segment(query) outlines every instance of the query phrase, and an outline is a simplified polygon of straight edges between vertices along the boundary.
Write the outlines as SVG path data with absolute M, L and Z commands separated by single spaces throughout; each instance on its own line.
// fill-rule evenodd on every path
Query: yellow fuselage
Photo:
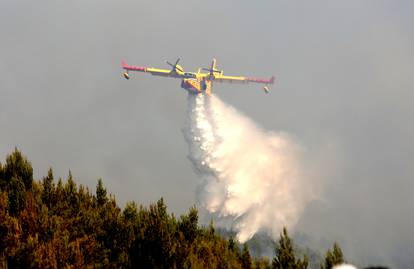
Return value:
M 211 94 L 211 87 L 212 85 L 210 80 L 202 79 L 186 78 L 182 80 L 181 87 L 192 93 L 197 94 L 204 92 L 209 95 Z

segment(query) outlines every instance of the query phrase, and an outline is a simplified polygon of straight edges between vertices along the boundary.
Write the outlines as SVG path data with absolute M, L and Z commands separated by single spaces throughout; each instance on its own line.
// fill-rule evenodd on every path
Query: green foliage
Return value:
M 75 182 L 74 181 L 70 170 L 69 173 L 67 181 L 64 187 L 64 191 L 65 197 L 67 204 L 76 209 L 79 207 L 78 202 L 77 187 Z
M 338 244 L 335 242 L 332 249 L 327 251 L 325 257 L 325 264 L 324 269 L 331 269 L 333 266 L 344 263 L 344 259 L 342 251 Z M 322 265 L 321 268 L 323 268 Z
M 278 244 L 275 249 L 275 253 L 276 255 L 274 259 L 273 258 L 272 268 L 277 269 L 306 269 L 308 265 L 308 261 L 306 256 L 302 259 L 304 260 L 296 259 L 292 240 L 289 236 L 286 227 L 284 227 L 283 232 L 280 237 Z
M 123 217 L 128 221 L 133 222 L 131 223 L 136 223 L 138 220 L 138 211 L 137 206 L 135 202 L 128 202 L 125 207 L 123 213 Z
M 33 171 L 32 167 L 30 163 L 21 153 L 16 147 L 14 152 L 6 157 L 6 163 L 0 167 L 0 191 L 4 191 L 8 193 L 8 197 L 9 209 L 11 215 L 16 216 L 22 209 L 24 205 L 25 199 L 25 194 L 26 190 L 30 190 L 32 188 L 33 176 Z
M 239 255 L 240 255 L 239 250 L 237 246 L 237 242 L 235 240 L 233 236 L 230 236 L 229 240 L 228 238 L 228 246 L 231 251 L 233 251 Z
M 231 236 L 227 241 L 218 235 L 212 221 L 208 227 L 199 227 L 198 222 L 198 211 L 194 206 L 178 219 L 167 211 L 167 207 L 162 197 L 158 202 L 147 207 L 139 206 L 134 202 L 128 202 L 122 211 L 118 206 L 114 198 L 108 195 L 101 179 L 97 181 L 95 195 L 82 185 L 78 187 L 70 171 L 65 184 L 60 177 L 55 185 L 52 168 L 41 181 L 33 181 L 33 172 L 29 161 L 16 149 L 6 160 L 5 164 L 0 164 L 0 268 L 174 268 L 247 268 L 267 269 L 271 266 L 267 258 L 252 258 L 246 244 L 241 251 L 238 243 Z M 292 241 L 289 237 L 285 228 L 276 247 L 276 256 L 272 264 L 273 268 L 294 269 L 298 268 L 303 269 L 307 267 L 307 257 L 302 260 L 296 259 Z M 327 253 L 327 267 L 343 259 L 341 249 L 335 244 L 333 250 Z
M 54 183 L 53 172 L 51 168 L 48 171 L 48 175 L 42 179 L 43 191 L 41 196 L 43 204 L 44 204 L 49 208 L 51 207 L 54 199 L 54 187 L 55 189 Z
M 189 211 L 188 215 L 182 215 L 179 224 L 178 222 L 178 227 L 179 231 L 183 234 L 185 239 L 190 243 L 194 242 L 194 241 L 198 235 L 198 212 L 196 208 L 192 206 Z
M 20 212 L 24 205 L 25 199 L 25 187 L 22 181 L 15 177 L 12 177 L 9 182 L 8 190 L 9 209 L 11 215 L 15 216 Z
M 10 186 L 8 186 L 12 178 L 21 181 L 26 189 L 30 189 L 33 181 L 33 170 L 31 164 L 21 153 L 16 147 L 15 151 L 11 154 L 7 156 L 5 165 L 2 168 L 0 180 L 0 190 L 9 190 Z
M 106 203 L 107 199 L 107 194 L 106 190 L 103 185 L 102 179 L 99 179 L 97 184 L 96 191 L 96 198 L 99 206 L 100 204 L 101 206 Z
M 0 192 L 0 249 L 0 253 L 4 253 L 6 252 L 12 254 L 10 255 L 15 255 L 17 248 L 17 243 L 20 239 L 21 231 L 18 220 L 15 218 L 9 215 L 8 208 L 8 200 L 7 193 L 3 192 Z M 4 255 L 0 255 L 0 267 L 3 268 L 2 263 L 4 263 Z
M 174 259 L 176 255 L 177 245 L 178 243 L 175 237 L 177 230 L 177 223 L 174 217 L 168 215 L 165 203 L 162 198 L 155 204 L 151 204 L 148 210 L 141 208 L 138 215 L 137 237 L 134 243 L 135 249 L 139 254 L 136 258 L 132 260 L 134 267 L 141 265 L 145 268 L 172 268 L 174 264 Z
M 243 248 L 240 261 L 241 261 L 241 265 L 243 269 L 251 269 L 252 267 L 252 260 L 246 243 L 245 245 L 244 243 Z

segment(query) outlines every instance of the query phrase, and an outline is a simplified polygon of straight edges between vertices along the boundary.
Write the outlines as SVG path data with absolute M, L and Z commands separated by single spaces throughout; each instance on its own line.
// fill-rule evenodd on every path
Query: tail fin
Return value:
M 274 84 L 275 78 L 275 76 L 272 76 L 270 79 L 270 83 L 273 84 Z

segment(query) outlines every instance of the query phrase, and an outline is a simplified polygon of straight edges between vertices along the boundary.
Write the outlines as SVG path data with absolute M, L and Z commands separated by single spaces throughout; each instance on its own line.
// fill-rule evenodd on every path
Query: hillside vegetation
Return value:
M 267 258 L 252 258 L 247 245 L 240 246 L 233 238 L 226 239 L 218 235 L 213 225 L 202 227 L 198 225 L 198 213 L 195 207 L 190 208 L 187 214 L 177 217 L 167 212 L 167 207 L 162 199 L 146 208 L 131 201 L 122 210 L 117 204 L 114 198 L 108 194 L 101 180 L 98 180 L 94 194 L 83 186 L 77 185 L 70 172 L 64 184 L 61 178 L 55 181 L 51 168 L 42 180 L 34 180 L 31 163 L 16 148 L 0 166 L 0 268 L 293 268 L 307 268 L 308 260 L 306 256 L 297 258 L 290 238 L 286 229 L 282 231 L 280 239 L 275 245 L 275 258 L 271 261 Z M 343 262 L 343 256 L 339 246 L 335 244 L 333 250 L 328 252 L 324 263 L 320 268 L 330 268 L 335 264 Z

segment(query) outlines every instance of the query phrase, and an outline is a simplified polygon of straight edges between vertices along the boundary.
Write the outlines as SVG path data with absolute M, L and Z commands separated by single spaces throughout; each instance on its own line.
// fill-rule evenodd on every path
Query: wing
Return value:
M 121 64 L 123 69 L 127 71 L 134 71 L 151 73 L 152 75 L 161 76 L 169 76 L 171 72 L 171 70 L 161 69 L 149 67 L 136 66 L 128 65 L 123 60 Z
M 124 75 L 126 78 L 127 76 L 129 77 L 127 72 L 130 71 L 144 72 L 149 73 L 156 76 L 171 77 L 175 77 L 180 78 L 183 76 L 182 75 L 176 72 L 172 72 L 171 70 L 155 68 L 151 67 L 133 66 L 126 64 L 123 60 L 121 64 L 123 69 L 127 71 Z
M 257 78 L 253 77 L 233 76 L 228 76 L 220 74 L 216 75 L 214 75 L 214 77 L 212 80 L 219 82 L 240 83 L 259 83 L 268 85 L 270 84 L 274 84 L 275 77 L 273 76 L 269 79 Z

